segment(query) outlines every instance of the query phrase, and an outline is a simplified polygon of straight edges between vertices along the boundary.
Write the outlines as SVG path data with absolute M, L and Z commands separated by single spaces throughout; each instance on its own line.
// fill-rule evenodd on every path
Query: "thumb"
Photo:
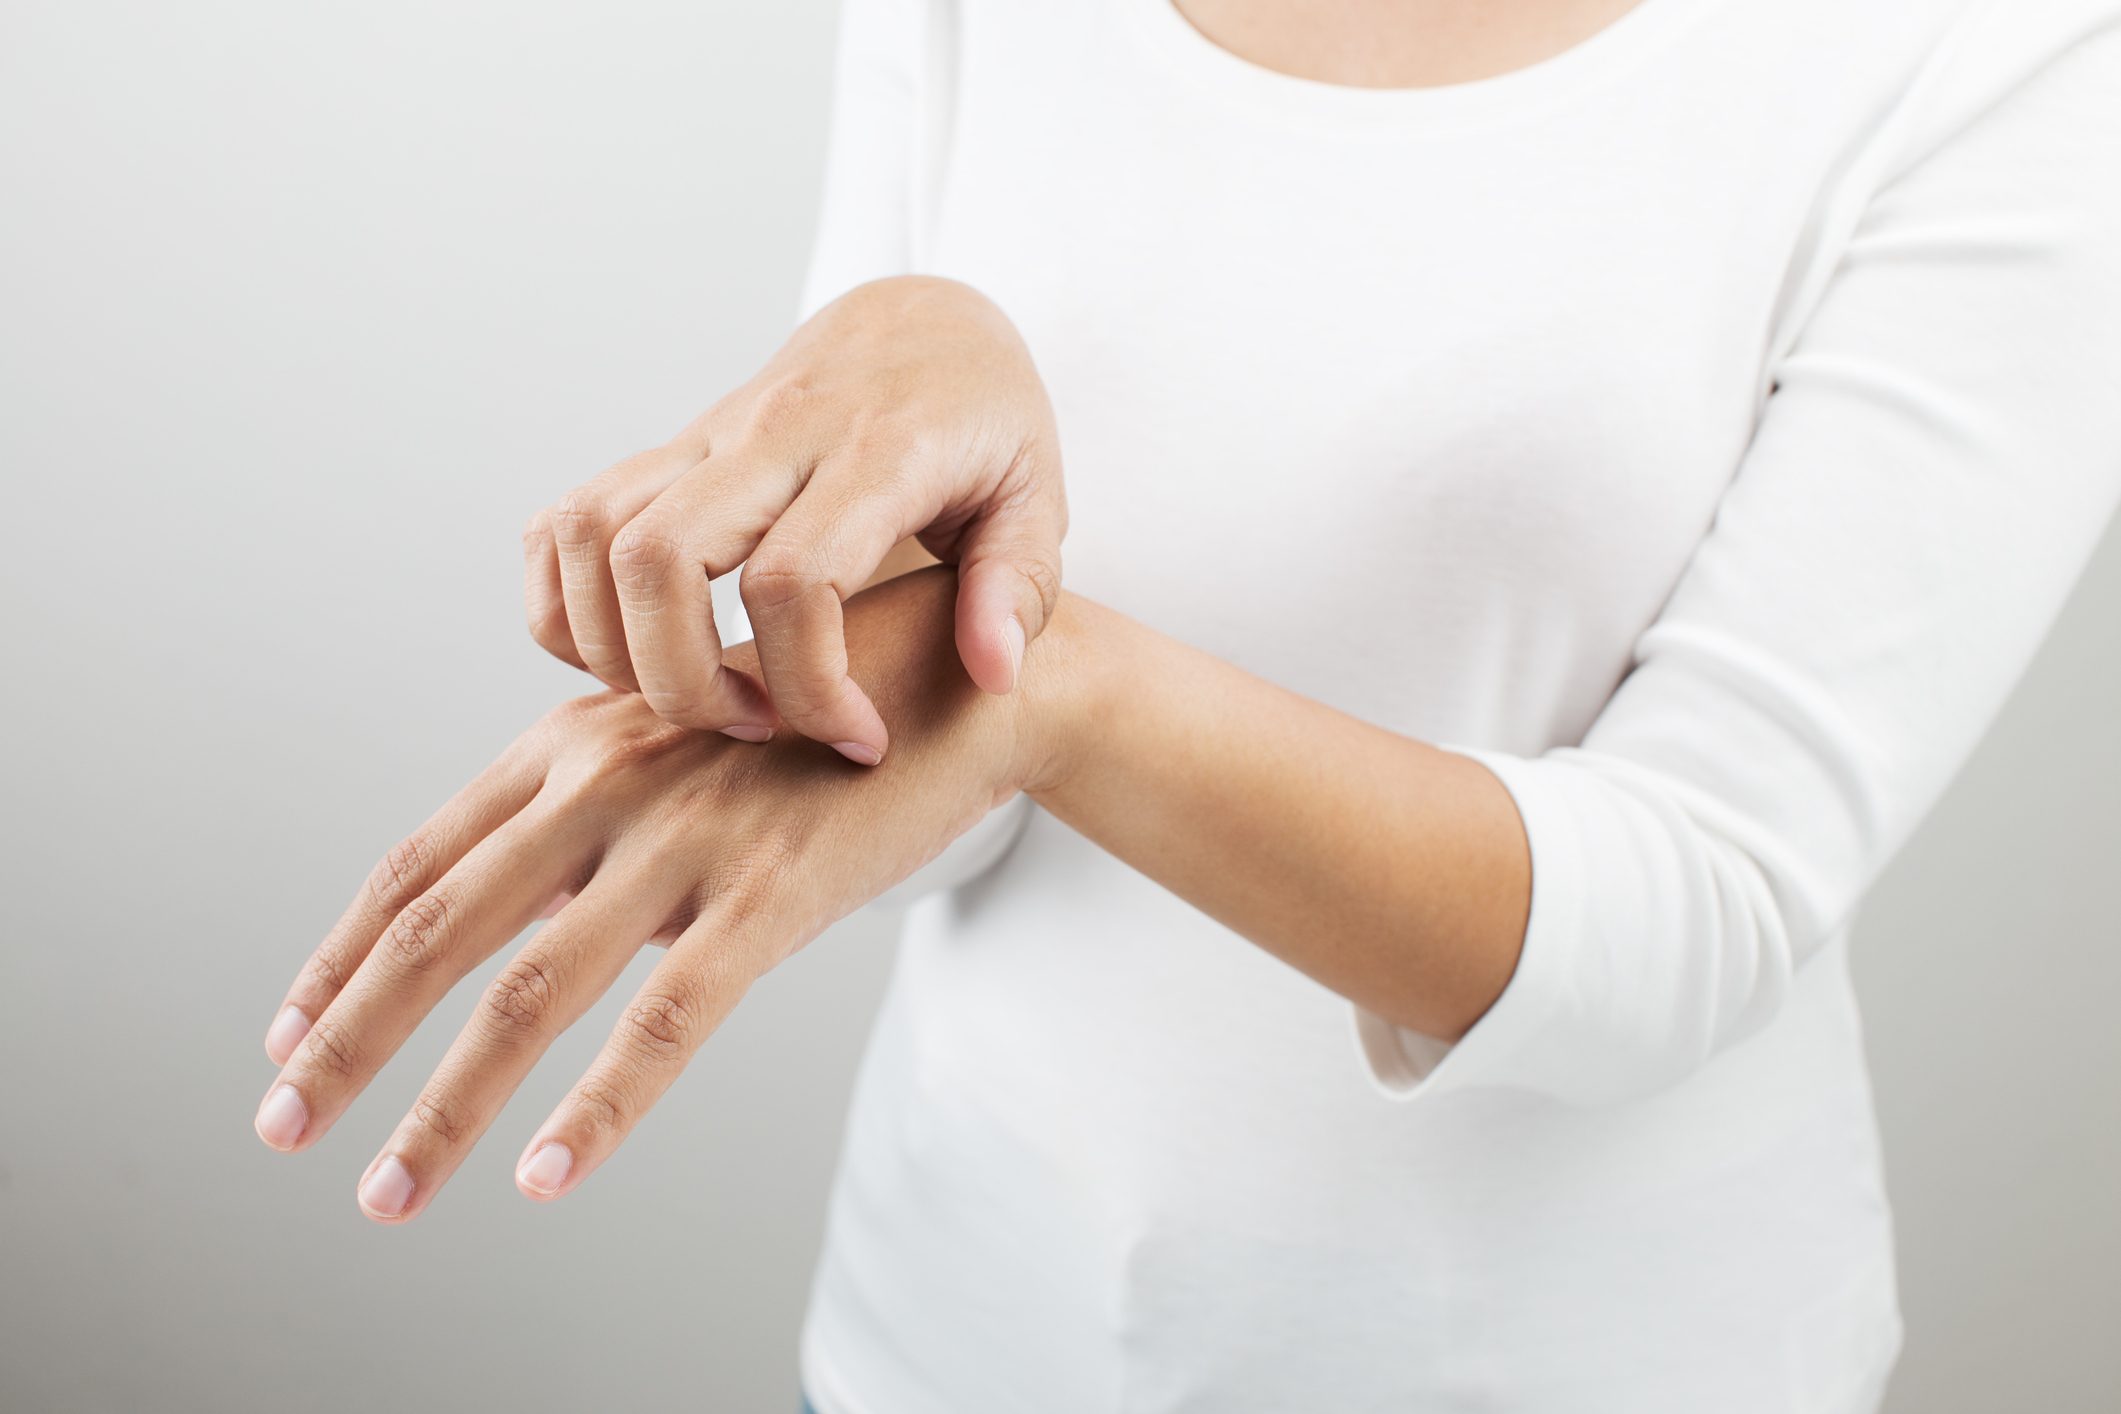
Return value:
M 1011 497 L 995 505 L 968 528 L 960 546 L 955 635 L 959 655 L 974 682 L 988 693 L 1007 694 L 1016 687 L 1025 647 L 1042 632 L 1057 605 L 1061 583 L 1060 544 L 1066 525 L 1065 505 L 1056 478 L 1051 496 Z

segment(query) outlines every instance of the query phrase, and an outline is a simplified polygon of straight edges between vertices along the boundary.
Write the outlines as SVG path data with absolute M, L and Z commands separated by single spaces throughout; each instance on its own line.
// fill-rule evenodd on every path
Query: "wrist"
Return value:
M 1061 789 L 1074 770 L 1081 747 L 1088 735 L 1087 725 L 1099 717 L 1106 671 L 1104 647 L 1110 642 L 1109 622 L 1116 617 L 1100 606 L 1064 591 L 1045 629 L 1025 653 L 1022 672 L 1015 691 L 1016 725 L 1012 780 L 1017 789 L 1039 800 Z
M 1000 697 L 980 690 L 961 665 L 953 628 L 959 589 L 956 569 L 932 564 L 874 584 L 845 601 L 844 620 L 850 674 L 870 696 L 890 726 L 891 742 L 885 759 L 966 782 L 988 800 L 988 807 L 1018 793 L 1027 774 L 1044 756 L 1026 737 L 1031 717 L 1023 689 Z
M 978 690 L 959 663 L 952 631 L 958 579 L 954 570 L 933 565 L 891 578 L 848 599 L 845 612 L 850 668 L 893 725 L 892 757 L 945 737 L 957 742 L 950 754 L 962 762 L 977 760 L 979 773 L 998 801 L 1020 792 L 1042 799 L 1071 775 L 1080 745 L 1099 716 L 1113 627 L 1127 622 L 1107 609 L 1064 591 L 1042 634 L 1026 648 L 1016 687 L 1004 696 Z

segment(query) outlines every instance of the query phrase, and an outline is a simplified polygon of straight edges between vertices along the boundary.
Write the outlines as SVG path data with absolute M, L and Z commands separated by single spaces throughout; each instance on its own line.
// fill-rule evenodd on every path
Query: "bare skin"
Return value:
M 1337 85 L 1373 88 L 1435 87 L 1490 78 L 1552 58 L 1606 28 L 1642 0 L 1416 0 L 1174 0 L 1179 11 L 1212 42 L 1244 59 L 1281 73 Z
M 761 372 L 662 445 L 622 461 L 533 518 L 525 533 L 527 614 L 533 637 L 550 652 L 620 691 L 639 691 L 664 720 L 762 743 L 787 726 L 864 765 L 880 761 L 890 742 L 884 719 L 848 672 L 841 606 L 906 538 L 963 570 L 954 635 L 967 673 L 990 693 L 1012 690 L 1025 645 L 1043 630 L 1058 590 L 1066 512 L 1054 418 L 1029 355 L 1008 319 L 979 293 L 953 281 L 908 275 L 851 290 L 804 324 Z M 758 647 L 748 668 L 725 662 L 708 595 L 709 580 L 743 566 L 741 588 Z
M 899 727 L 893 758 L 866 772 L 797 737 L 757 747 L 659 722 L 638 694 L 602 694 L 558 708 L 382 862 L 292 986 L 266 1046 L 282 1070 L 259 1108 L 258 1131 L 268 1145 L 293 1152 L 314 1145 L 456 982 L 502 947 L 557 895 L 568 900 L 489 985 L 451 1051 L 361 1180 L 361 1207 L 377 1221 L 405 1221 L 424 1209 L 554 1037 L 584 1013 L 649 939 L 675 939 L 598 1058 L 522 1153 L 518 1186 L 537 1199 L 568 1193 L 609 1156 L 758 976 L 931 857 L 990 808 L 1020 791 L 1243 935 L 1384 1017 L 1437 1035 L 1457 1036 L 1495 1000 L 1513 969 L 1529 897 L 1529 861 L 1514 806 L 1485 768 L 1294 695 L 1072 595 L 1062 595 L 1051 629 L 1026 655 L 1021 687 L 1007 698 L 978 691 L 950 649 L 956 575 L 929 567 L 861 592 L 846 607 L 852 671 Z M 749 644 L 729 656 L 748 668 Z
M 455 982 L 507 943 L 558 894 L 567 902 L 499 974 L 435 1076 L 362 1178 L 363 1211 L 393 1223 L 422 1212 L 556 1033 L 578 1018 L 649 939 L 675 940 L 596 1062 L 524 1148 L 517 1184 L 541 1200 L 571 1192 L 611 1154 L 758 975 L 925 861 L 994 804 L 1019 792 L 1235 931 L 1390 1022 L 1450 1040 L 1491 1007 L 1515 970 L 1530 902 L 1530 859 L 1515 803 L 1478 763 L 1353 719 L 1168 639 L 1056 585 L 1064 506 L 1050 408 L 1013 327 L 975 291 L 910 279 L 868 286 L 669 446 L 622 464 L 531 527 L 527 597 L 538 641 L 623 690 L 559 708 L 385 861 L 294 983 L 266 1044 L 281 1073 L 259 1110 L 260 1137 L 287 1151 L 313 1145 Z M 1210 39 L 1266 67 L 1342 85 L 1406 86 L 1469 81 L 1552 57 L 1623 14 L 1631 0 L 1530 0 L 1526 3 L 1184 0 L 1180 8 Z M 706 614 L 705 580 L 745 557 L 758 642 L 722 649 Z M 959 568 L 912 569 L 938 554 Z
M 599 1057 L 524 1151 L 520 1186 L 536 1198 L 570 1191 L 612 1151 L 756 978 L 832 922 L 911 872 L 1041 769 L 1021 724 L 1023 695 L 985 695 L 965 675 L 950 646 L 956 576 L 936 568 L 863 593 L 847 612 L 855 672 L 901 730 L 890 768 L 867 772 L 796 736 L 760 748 L 659 721 L 639 694 L 606 693 L 565 704 L 530 729 L 488 769 L 382 860 L 294 983 L 267 1045 L 283 1069 L 258 1113 L 261 1139 L 290 1152 L 314 1145 L 455 983 L 505 944 L 558 896 L 567 900 L 490 984 L 443 1063 L 361 1181 L 362 1209 L 378 1221 L 404 1221 L 425 1208 L 550 1042 L 609 988 L 644 942 L 670 938 L 670 947 Z M 733 663 L 752 667 L 749 644 L 730 650 Z

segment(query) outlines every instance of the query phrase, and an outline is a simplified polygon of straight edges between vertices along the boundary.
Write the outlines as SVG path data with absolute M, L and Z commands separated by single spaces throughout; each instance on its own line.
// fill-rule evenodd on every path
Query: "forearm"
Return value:
M 1515 968 L 1530 902 L 1530 859 L 1522 825 L 1508 791 L 1483 766 L 1298 696 L 1077 596 L 1064 594 L 1061 609 L 1027 665 L 1024 692 L 1027 790 L 1044 808 L 1125 862 L 1288 963 L 1389 1021 L 1448 1040 L 1463 1034 L 1499 996 Z

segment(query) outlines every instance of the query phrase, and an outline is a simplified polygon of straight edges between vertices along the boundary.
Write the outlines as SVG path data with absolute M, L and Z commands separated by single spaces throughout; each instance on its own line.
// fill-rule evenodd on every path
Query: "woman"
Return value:
M 533 632 L 615 690 L 557 710 L 388 858 L 298 979 L 267 1043 L 282 1070 L 258 1116 L 274 1147 L 310 1145 L 452 984 L 560 895 L 565 906 L 502 970 L 428 1088 L 361 1179 L 361 1206 L 386 1222 L 420 1213 L 540 1053 L 656 934 L 674 941 L 595 1064 L 525 1147 L 517 1181 L 534 1198 L 566 1196 L 602 1164 L 758 974 L 932 858 L 861 1078 L 802 1354 L 806 1389 L 825 1414 L 984 1409 L 1846 1411 L 1874 1409 L 1899 1342 L 1889 1228 L 1844 940 L 1856 902 L 1971 749 L 2066 594 L 2121 492 L 2121 5 L 2108 0 L 1668 0 L 1188 1 L 852 0 L 811 318 L 769 368 L 667 445 L 622 463 L 534 522 L 528 541 Z M 706 583 L 745 562 L 753 642 L 720 647 Z

